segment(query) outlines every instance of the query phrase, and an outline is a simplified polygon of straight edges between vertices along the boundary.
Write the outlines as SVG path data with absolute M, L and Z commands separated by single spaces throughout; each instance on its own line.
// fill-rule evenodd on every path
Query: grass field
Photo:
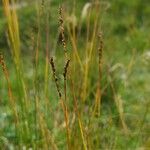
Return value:
M 0 149 L 9 150 L 67 150 L 150 150 L 150 115 L 149 111 L 150 103 L 150 30 L 150 0 L 109 0 L 105 1 L 99 0 L 32 0 L 2 0 L 0 3 Z

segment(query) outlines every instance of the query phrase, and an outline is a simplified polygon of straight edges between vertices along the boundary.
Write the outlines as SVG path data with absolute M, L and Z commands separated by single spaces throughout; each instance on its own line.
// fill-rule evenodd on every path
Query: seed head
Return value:
M 49 63 L 50 61 L 51 69 L 52 67 L 53 77 L 55 81 L 55 83 L 60 100 L 62 96 L 60 89 L 57 76 L 56 75 L 56 70 L 54 62 L 53 57 L 51 57 Z
M 70 59 L 68 59 L 64 67 L 64 71 L 63 75 L 65 80 L 66 80 L 66 77 L 69 65 L 70 61 Z

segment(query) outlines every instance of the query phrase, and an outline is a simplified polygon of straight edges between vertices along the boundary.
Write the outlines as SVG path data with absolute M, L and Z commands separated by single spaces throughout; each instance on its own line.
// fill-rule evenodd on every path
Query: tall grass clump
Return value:
M 91 23 L 91 17 L 95 12 L 99 10 L 99 5 L 94 5 L 93 9 L 90 9 L 86 22 L 86 41 L 81 48 L 85 49 L 82 54 L 78 48 L 80 42 L 79 40 L 82 33 L 82 27 L 79 35 L 76 27 L 65 23 L 65 12 L 61 6 L 59 9 L 59 24 L 60 42 L 62 46 L 64 57 L 59 60 L 64 62 L 64 65 L 60 66 L 63 69 L 61 74 L 63 78 L 63 86 L 59 84 L 62 82 L 59 78 L 59 72 L 57 76 L 56 66 L 51 52 L 49 52 L 49 14 L 44 9 L 46 1 L 36 5 L 37 11 L 37 35 L 35 43 L 35 50 L 33 70 L 34 70 L 33 84 L 34 90 L 34 102 L 31 101 L 32 97 L 30 97 L 27 91 L 23 69 L 23 64 L 21 53 L 21 45 L 19 31 L 19 24 L 16 8 L 10 8 L 10 5 L 14 5 L 15 1 L 3 0 L 4 11 L 7 18 L 8 30 L 8 38 L 13 60 L 15 65 L 18 88 L 19 99 L 15 102 L 12 98 L 12 94 L 9 79 L 2 59 L 2 67 L 8 83 L 9 91 L 9 96 L 11 100 L 11 105 L 13 105 L 14 110 L 13 110 L 16 121 L 17 119 L 16 127 L 18 143 L 21 146 L 29 141 L 33 147 L 42 147 L 45 149 L 49 149 L 49 144 L 52 144 L 53 148 L 58 149 L 51 134 L 49 129 L 50 125 L 48 124 L 49 120 L 48 113 L 50 115 L 48 106 L 52 107 L 49 101 L 48 86 L 49 79 L 48 78 L 48 59 L 50 64 L 54 80 L 58 95 L 64 115 L 64 119 L 66 131 L 66 144 L 69 149 L 75 149 L 76 147 L 79 149 L 91 149 L 93 146 L 93 136 L 91 130 L 95 125 L 91 120 L 97 113 L 100 117 L 101 93 L 102 67 L 102 62 L 103 40 L 101 34 L 99 35 L 100 39 L 99 48 L 96 48 L 97 37 L 97 33 L 99 29 L 99 12 L 92 24 Z M 42 47 L 41 39 L 42 33 L 42 16 L 45 16 L 46 28 L 45 63 L 45 73 L 43 73 L 45 80 L 44 87 L 44 91 L 42 92 L 41 91 L 39 80 L 40 75 L 39 73 L 39 69 L 41 54 L 40 50 Z M 91 72 L 93 68 L 97 70 L 98 76 L 97 80 L 91 80 Z M 92 104 L 90 101 L 90 97 L 96 101 Z M 93 89 L 93 83 L 98 86 L 91 91 Z M 68 42 L 70 45 L 67 44 L 66 35 L 68 36 Z M 60 113 L 59 107 L 55 113 Z M 42 94 L 43 92 L 46 94 L 43 98 Z M 42 110 L 46 106 L 46 112 Z M 55 120 L 52 119 L 50 122 Z M 33 134 L 31 137 L 30 133 Z M 31 123 L 35 125 L 30 125 Z M 97 143 L 97 148 L 99 144 Z M 28 115 L 32 114 L 32 116 Z
M 0 136 L 0 148 L 4 145 L 5 149 L 32 149 L 55 150 L 61 149 L 76 150 L 121 149 L 126 148 L 126 144 L 129 143 L 129 138 L 134 140 L 133 146 L 140 138 L 134 139 L 136 135 L 131 135 L 130 126 L 130 120 L 128 120 L 125 112 L 128 108 L 124 106 L 125 102 L 121 95 L 120 88 L 122 85 L 115 73 L 121 68 L 124 72 L 124 66 L 120 64 L 113 65 L 112 59 L 114 56 L 107 56 L 109 44 L 107 47 L 108 41 L 106 37 L 108 31 L 103 30 L 102 17 L 103 5 L 106 5 L 107 3 L 97 0 L 85 4 L 82 9 L 78 9 L 81 7 L 76 0 L 69 6 L 70 2 L 66 1 L 60 5 L 58 1 L 43 0 L 33 2 L 32 5 L 36 11 L 33 21 L 24 29 L 30 29 L 27 33 L 30 45 L 26 48 L 22 39 L 23 33 L 22 34 L 20 19 L 22 10 L 18 10 L 15 6 L 19 2 L 14 0 L 2 0 L 4 13 L 7 21 L 7 40 L 13 63 L 9 64 L 10 55 L 0 53 L 0 65 L 5 79 L 4 83 L 8 89 L 3 89 L 9 93 L 5 96 L 9 98 L 6 103 L 9 105 L 10 115 L 12 119 L 6 118 L 6 124 L 16 126 L 11 131 L 14 136 L 12 138 L 7 131 L 3 131 L 2 139 Z M 133 57 L 127 69 L 130 75 L 133 65 L 134 59 Z M 140 129 L 141 132 L 148 111 L 147 109 Z M 58 3 L 60 6 L 57 14 L 58 8 Z M 80 4 L 84 4 L 83 0 Z

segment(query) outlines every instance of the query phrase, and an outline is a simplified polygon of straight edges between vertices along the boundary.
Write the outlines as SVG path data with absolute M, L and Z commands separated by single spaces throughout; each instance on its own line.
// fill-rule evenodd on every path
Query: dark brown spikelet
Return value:
M 59 21 L 60 29 L 61 39 L 64 50 L 65 57 L 67 58 L 67 54 L 66 43 L 64 32 L 64 23 L 62 13 L 63 9 L 62 6 L 60 6 L 59 11 Z
M 99 62 L 99 66 L 98 64 L 99 68 L 99 83 L 102 77 L 102 62 L 103 48 L 104 44 L 103 41 L 102 32 L 100 32 L 98 36 L 99 38 L 99 43 L 98 52 Z
M 63 22 L 62 11 L 62 6 L 60 6 L 59 9 L 59 22 L 60 26 L 63 26 Z
M 64 76 L 64 80 L 66 80 L 66 78 L 67 74 L 70 61 L 70 59 L 68 59 L 64 67 L 64 71 L 63 76 Z
M 45 0 L 42 0 L 41 4 L 42 4 L 43 7 L 45 3 Z
M 4 74 L 7 75 L 7 71 L 6 66 L 3 55 L 0 51 L 0 64 L 2 67 Z
M 100 32 L 98 36 L 99 37 L 99 41 L 100 41 L 98 49 L 99 57 L 99 66 L 101 64 L 102 60 L 103 46 L 104 45 L 103 42 L 102 32 Z
M 62 96 L 58 82 L 58 79 L 56 75 L 56 70 L 53 57 L 51 57 L 49 61 L 52 69 L 53 74 L 53 78 L 54 78 L 57 90 L 59 97 L 60 99 Z

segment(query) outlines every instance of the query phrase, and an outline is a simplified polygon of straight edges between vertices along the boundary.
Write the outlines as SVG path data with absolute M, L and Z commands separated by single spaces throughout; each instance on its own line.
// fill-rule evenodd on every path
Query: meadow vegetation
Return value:
M 149 111 L 150 103 L 150 33 L 150 15 L 149 0 L 91 0 L 87 2 L 86 0 L 36 0 L 32 1 L 28 0 L 2 0 L 0 3 L 0 149 L 21 150 L 31 149 L 54 150 L 127 150 L 146 150 L 150 149 L 150 115 Z

